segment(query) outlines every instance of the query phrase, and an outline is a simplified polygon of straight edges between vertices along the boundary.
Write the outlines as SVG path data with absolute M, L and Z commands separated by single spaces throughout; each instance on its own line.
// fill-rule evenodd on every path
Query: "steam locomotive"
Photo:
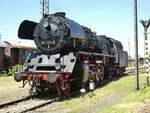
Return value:
M 80 88 L 84 92 L 87 90 L 94 90 L 95 86 L 104 79 L 108 79 L 116 75 L 120 75 L 125 72 L 125 68 L 128 64 L 127 65 L 128 59 L 127 51 L 123 51 L 123 47 L 121 42 L 103 35 L 97 35 L 88 28 L 83 26 L 72 20 L 66 17 L 64 12 L 56 12 L 58 13 L 45 15 L 45 17 L 38 23 L 31 21 L 26 20 L 22 22 L 19 28 L 18 33 L 19 38 L 23 39 L 34 40 L 35 43 L 38 49 L 38 52 L 31 52 L 28 57 L 21 72 L 16 73 L 15 78 L 17 82 L 23 81 L 23 87 L 28 81 L 31 86 L 30 94 L 40 93 L 44 91 L 43 90 L 47 88 L 53 91 L 57 91 L 58 95 L 62 95 L 66 96 L 70 94 L 70 91 L 76 88 Z

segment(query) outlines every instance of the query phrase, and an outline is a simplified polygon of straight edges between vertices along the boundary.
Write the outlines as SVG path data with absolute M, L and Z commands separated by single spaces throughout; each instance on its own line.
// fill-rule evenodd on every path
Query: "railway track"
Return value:
M 40 99 L 34 98 L 36 99 L 31 99 L 31 97 L 26 98 L 28 99 L 22 99 L 8 103 L 1 105 L 1 107 L 0 112 L 5 113 L 25 113 L 31 111 L 32 111 L 41 107 L 43 107 L 47 105 L 51 104 L 60 100 L 59 98 L 50 99 L 48 100 Z
M 5 103 L 0 105 L 0 113 L 2 112 L 5 113 L 23 113 L 30 112 L 45 106 L 48 105 L 53 104 L 51 103 L 59 102 L 65 100 L 65 98 L 56 97 L 52 97 L 49 99 L 43 99 L 43 97 L 41 98 L 36 98 L 37 95 L 33 96 L 29 96 L 24 98 L 9 102 Z M 73 92 L 71 93 L 72 97 L 78 93 L 75 92 Z
M 24 97 L 23 98 L 9 102 L 4 103 L 0 105 L 0 109 L 2 109 L 2 108 L 10 106 L 18 103 L 23 101 L 27 101 L 28 100 L 36 97 L 38 95 L 34 95 L 30 96 Z
M 35 110 L 36 109 L 43 107 L 47 105 L 51 104 L 60 100 L 59 98 L 54 98 L 56 99 L 50 100 L 48 101 L 40 104 L 27 109 L 20 112 L 18 113 L 23 113 Z
M 135 74 L 135 69 L 129 69 L 131 70 L 128 70 L 123 74 L 127 75 L 132 74 L 130 75 Z M 145 72 L 145 68 L 143 67 L 141 68 L 139 68 L 139 73 L 144 73 Z

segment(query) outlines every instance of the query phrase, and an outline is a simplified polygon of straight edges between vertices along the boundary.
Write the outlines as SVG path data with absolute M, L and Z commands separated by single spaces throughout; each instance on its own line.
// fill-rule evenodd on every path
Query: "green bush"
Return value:
M 7 70 L 9 71 L 3 71 L 1 75 L 2 76 L 14 76 L 16 72 L 21 71 L 23 67 L 22 65 L 14 65 L 16 66 L 12 66 Z

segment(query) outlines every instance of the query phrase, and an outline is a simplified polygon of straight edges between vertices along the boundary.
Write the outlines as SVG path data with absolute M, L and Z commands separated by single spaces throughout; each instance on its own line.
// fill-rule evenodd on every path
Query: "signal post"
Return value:
M 144 28 L 144 58 L 145 70 L 147 74 L 146 77 L 146 82 L 148 87 L 150 85 L 149 80 L 149 73 L 150 69 L 149 62 L 150 58 L 149 60 L 149 55 L 148 42 L 147 33 L 148 35 L 147 31 L 149 27 L 150 23 L 150 18 L 147 22 L 147 20 L 140 20 L 140 21 Z

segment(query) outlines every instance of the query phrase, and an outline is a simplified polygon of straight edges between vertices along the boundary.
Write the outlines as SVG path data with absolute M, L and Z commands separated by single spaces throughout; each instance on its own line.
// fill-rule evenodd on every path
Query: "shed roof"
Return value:
M 10 48 L 29 48 L 36 49 L 37 48 L 34 42 L 26 42 L 22 41 L 16 42 L 8 42 L 4 41 L 12 47 Z

